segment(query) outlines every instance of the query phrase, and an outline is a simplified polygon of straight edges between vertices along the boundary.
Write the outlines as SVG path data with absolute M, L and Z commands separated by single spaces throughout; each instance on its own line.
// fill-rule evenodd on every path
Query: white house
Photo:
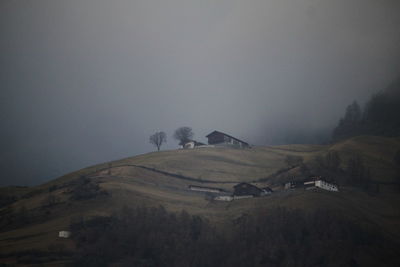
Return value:
M 322 180 L 318 180 L 316 181 L 315 182 L 315 186 L 322 189 L 330 191 L 338 192 L 339 191 L 337 186 L 333 184 L 326 182 Z
M 312 181 L 304 182 L 304 186 L 306 190 L 308 190 L 316 188 L 320 188 L 325 190 L 337 192 L 339 191 L 337 185 L 329 183 L 325 181 L 321 180 L 315 180 L 317 181 Z
M 69 238 L 71 236 L 71 232 L 69 231 L 59 231 L 59 237 L 62 238 Z

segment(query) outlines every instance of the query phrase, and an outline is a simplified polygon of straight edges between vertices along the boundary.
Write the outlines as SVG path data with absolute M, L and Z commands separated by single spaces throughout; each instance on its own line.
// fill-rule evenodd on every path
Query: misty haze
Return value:
M 398 1 L 310 1 L 112 1 L 81 1 L 2 1 L 0 10 L 1 52 L 1 91 L 2 145 L 1 162 L 4 175 L 2 185 L 31 185 L 55 178 L 67 172 L 93 164 L 148 152 L 153 149 L 147 141 L 149 135 L 158 130 L 163 130 L 170 136 L 177 127 L 188 125 L 192 127 L 198 139 L 205 141 L 204 135 L 215 129 L 235 134 L 257 145 L 282 144 L 288 138 L 291 143 L 317 142 L 329 140 L 329 132 L 343 114 L 344 108 L 354 100 L 363 102 L 372 94 L 388 86 L 399 74 L 400 17 Z M 165 149 L 176 149 L 177 143 L 170 138 Z M 295 133 L 304 137 L 295 139 Z
M 135 0 L 68 0 L 1 0 L 0 5 L 0 97 L 1 141 L 0 164 L 0 266 L 9 266 L 34 264 L 72 266 L 399 266 L 400 190 L 400 1 L 394 0 Z M 115 243 L 113 249 L 105 244 Z M 153 222 L 164 222 L 163 227 Z

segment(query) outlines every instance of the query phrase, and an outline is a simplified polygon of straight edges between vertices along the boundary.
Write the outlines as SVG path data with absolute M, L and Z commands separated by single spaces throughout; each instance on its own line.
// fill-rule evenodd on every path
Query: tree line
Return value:
M 333 131 L 332 136 L 332 141 L 337 141 L 354 136 L 361 135 L 395 136 L 400 136 L 400 80 L 399 80 L 387 89 L 377 93 L 372 96 L 363 108 L 355 101 L 346 108 L 345 115 L 340 120 L 338 124 Z
M 199 266 L 203 267 L 214 266 L 224 267 L 239 266 L 358 266 L 400 266 L 398 241 L 387 238 L 376 228 L 357 223 L 347 218 L 343 214 L 327 209 L 306 212 L 302 210 L 293 210 L 279 207 L 266 210 L 262 209 L 253 214 L 243 215 L 221 228 L 216 228 L 207 220 L 201 217 L 190 215 L 186 212 L 170 213 L 161 206 L 157 208 L 126 208 L 111 217 L 96 217 L 86 221 L 81 219 L 75 220 L 70 226 L 77 249 L 74 259 L 74 266 L 136 266 L 140 267 L 173 266 L 178 267 Z

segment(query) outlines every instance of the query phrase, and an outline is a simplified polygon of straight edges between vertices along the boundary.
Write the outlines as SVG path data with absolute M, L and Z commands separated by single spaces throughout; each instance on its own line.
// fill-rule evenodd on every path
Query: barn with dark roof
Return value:
M 243 148 L 245 148 L 250 147 L 248 143 L 241 140 L 225 133 L 217 131 L 213 131 L 213 132 L 207 135 L 208 140 L 208 144 L 211 145 L 222 145 L 235 146 Z

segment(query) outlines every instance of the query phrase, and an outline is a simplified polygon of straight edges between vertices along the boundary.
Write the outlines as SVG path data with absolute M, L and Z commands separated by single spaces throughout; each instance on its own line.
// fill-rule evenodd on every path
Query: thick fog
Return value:
M 287 136 L 327 133 L 343 113 L 345 106 L 356 99 L 362 103 L 373 93 L 386 86 L 400 74 L 400 0 L 139 0 L 1 0 L 0 5 L 0 52 L 1 184 L 33 185 L 55 178 L 67 172 L 98 163 L 156 150 L 148 141 L 150 134 L 162 129 L 168 136 L 168 143 L 161 149 L 177 149 L 177 143 L 171 136 L 178 126 L 189 126 L 193 128 L 196 140 L 206 142 L 205 135 L 214 130 L 220 130 L 243 139 L 252 144 L 278 144 Z

